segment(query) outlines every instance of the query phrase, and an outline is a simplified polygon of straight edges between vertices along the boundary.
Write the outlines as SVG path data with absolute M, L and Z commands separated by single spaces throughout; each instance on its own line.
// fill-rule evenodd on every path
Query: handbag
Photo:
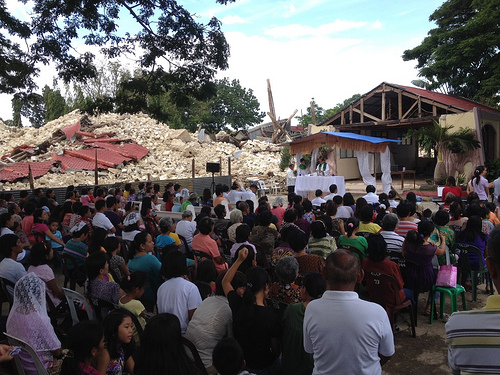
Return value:
M 457 283 L 457 269 L 455 266 L 449 265 L 442 265 L 439 270 L 436 281 L 436 286 L 455 288 Z

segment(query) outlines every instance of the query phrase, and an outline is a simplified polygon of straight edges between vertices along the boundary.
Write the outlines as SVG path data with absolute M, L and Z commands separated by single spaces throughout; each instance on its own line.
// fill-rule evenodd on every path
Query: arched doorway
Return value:
M 491 124 L 485 124 L 482 130 L 483 146 L 484 155 L 486 160 L 494 160 L 496 157 L 496 148 L 497 136 L 496 131 Z

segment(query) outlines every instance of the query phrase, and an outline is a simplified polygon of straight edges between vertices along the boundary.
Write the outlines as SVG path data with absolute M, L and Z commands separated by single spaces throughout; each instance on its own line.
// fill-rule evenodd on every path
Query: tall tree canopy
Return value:
M 21 97 L 37 88 L 34 79 L 39 73 L 39 64 L 55 63 L 59 77 L 65 81 L 83 81 L 96 76 L 97 70 L 94 64 L 94 56 L 91 52 L 77 53 L 79 43 L 99 47 L 106 58 L 114 58 L 125 53 L 134 54 L 143 69 L 154 74 L 155 79 L 161 75 L 164 85 L 176 85 L 175 95 L 183 97 L 193 89 L 198 90 L 212 80 L 217 69 L 227 69 L 229 47 L 221 30 L 219 21 L 214 17 L 206 24 L 198 23 L 189 12 L 174 0 L 77 0 L 73 1 L 45 0 L 22 1 L 27 6 L 32 5 L 31 18 L 27 20 L 19 20 L 10 13 L 5 0 L 0 0 L 0 92 L 14 94 Z M 216 0 L 217 3 L 225 4 L 235 0 Z M 130 18 L 134 24 L 130 29 Z M 124 25 L 124 18 L 129 24 Z M 131 29 L 138 30 L 134 34 Z
M 414 48 L 404 51 L 403 56 L 404 61 L 417 60 L 416 67 L 420 70 L 419 75 L 424 78 L 426 82 L 425 87 L 432 90 L 439 89 L 453 95 L 461 96 L 495 106 L 499 104 L 500 80 L 500 8 L 497 0 L 447 0 L 430 17 L 430 21 L 434 21 L 438 27 L 429 31 L 427 36 L 420 45 Z

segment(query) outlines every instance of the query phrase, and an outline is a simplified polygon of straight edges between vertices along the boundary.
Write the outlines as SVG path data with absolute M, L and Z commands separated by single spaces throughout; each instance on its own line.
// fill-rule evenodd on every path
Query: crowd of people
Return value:
M 129 183 L 122 188 L 67 188 L 66 201 L 58 203 L 51 189 L 37 189 L 32 197 L 25 191 L 15 203 L 12 194 L 0 193 L 1 256 L 0 273 L 14 302 L 4 327 L 8 333 L 29 343 L 51 374 L 271 374 L 308 374 L 333 373 L 380 374 L 382 366 L 394 353 L 393 331 L 386 312 L 381 306 L 360 299 L 355 290 L 368 271 L 387 274 L 397 279 L 399 299 L 415 301 L 414 292 L 431 291 L 440 265 L 460 262 L 461 254 L 455 251 L 455 242 L 478 247 L 481 257 L 469 252 L 468 261 L 473 269 L 486 262 L 489 235 L 500 221 L 496 207 L 475 190 L 488 187 L 479 179 L 464 202 L 450 179 L 443 206 L 434 212 L 421 209 L 414 192 L 398 198 L 396 191 L 377 195 L 375 186 L 366 186 L 366 195 L 355 200 L 350 192 L 341 197 L 333 184 L 328 196 L 318 191 L 313 201 L 290 192 L 287 201 L 277 196 L 271 203 L 266 195 L 258 197 L 255 184 L 246 190 L 236 182 L 230 187 L 217 185 L 214 192 L 206 188 L 200 197 L 177 184 L 167 184 L 162 193 L 158 184 L 140 183 L 137 192 Z M 68 304 L 53 271 L 63 265 L 76 275 L 86 297 L 98 313 L 98 322 L 83 321 L 72 327 L 61 340 L 57 324 L 50 312 L 68 312 Z M 33 363 L 23 350 L 20 355 L 27 374 L 37 374 Z M 12 349 L 7 346 L 0 346 L 0 362 L 12 359 L 4 354 Z M 430 292 L 422 313 L 429 314 L 433 296 Z M 181 219 L 176 221 L 164 212 L 180 212 Z M 186 339 L 194 345 L 194 353 L 183 346 Z M 486 292 L 492 291 L 491 279 L 487 277 Z M 465 288 L 473 286 L 468 275 Z M 413 264 L 402 272 L 400 265 Z

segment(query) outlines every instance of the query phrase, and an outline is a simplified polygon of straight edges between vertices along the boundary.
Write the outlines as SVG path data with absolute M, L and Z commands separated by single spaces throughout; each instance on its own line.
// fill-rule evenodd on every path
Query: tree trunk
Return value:
M 444 183 L 445 179 L 447 178 L 445 165 L 443 161 L 438 161 L 436 164 L 434 172 L 434 183 L 438 185 Z

